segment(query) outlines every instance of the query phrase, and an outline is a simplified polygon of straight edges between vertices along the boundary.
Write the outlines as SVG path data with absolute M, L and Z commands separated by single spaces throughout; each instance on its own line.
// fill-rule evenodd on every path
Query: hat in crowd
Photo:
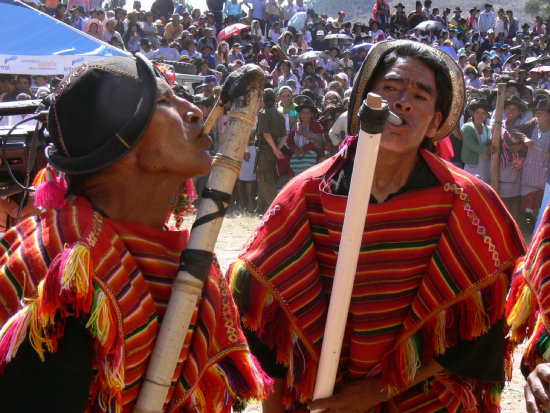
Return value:
M 335 80 L 336 79 L 345 80 L 347 82 L 349 82 L 349 78 L 348 77 L 345 73 L 341 72 L 334 75 Z
M 163 26 L 163 22 L 159 19 L 157 19 L 154 23 L 155 26 Z M 116 21 L 114 18 L 113 21 L 114 19 L 116 23 Z
M 504 109 L 505 108 L 511 104 L 516 105 L 522 113 L 527 111 L 528 107 L 525 101 L 524 101 L 520 98 L 515 95 L 505 101 L 504 105 Z
M 306 108 L 309 108 L 312 112 L 317 113 L 317 108 L 314 102 L 309 96 L 303 95 L 299 95 L 295 97 L 293 101 L 296 106 L 296 109 L 299 113 L 302 109 Z
M 318 30 L 316 33 L 316 36 L 324 36 L 325 34 L 326 33 L 322 30 Z
M 528 107 L 532 112 L 539 111 L 550 111 L 550 98 L 546 95 L 538 95 L 535 99 L 534 101 L 529 104 L 528 103 Z
M 488 3 L 485 3 L 484 6 L 485 8 L 489 7 L 492 8 L 493 7 L 492 4 Z
M 493 110 L 493 109 L 486 99 L 480 98 L 475 98 L 470 101 L 470 102 L 468 106 L 471 111 L 473 112 L 478 109 L 481 108 L 485 109 L 488 112 Z
M 448 54 L 441 50 L 422 43 L 415 42 L 408 40 L 389 40 L 374 44 L 370 49 L 368 54 L 355 78 L 350 100 L 349 105 L 349 111 L 352 115 L 348 117 L 348 133 L 356 136 L 359 132 L 359 120 L 358 113 L 361 105 L 367 94 L 367 87 L 378 66 L 390 52 L 399 47 L 419 47 L 431 54 L 435 54 L 446 68 L 449 77 L 446 92 L 450 93 L 449 106 L 442 111 L 442 120 L 436 132 L 433 137 L 434 142 L 449 135 L 453 131 L 459 120 L 463 111 L 465 104 L 465 94 L 464 77 L 461 69 L 453 58 Z
M 338 10 L 338 15 L 346 15 L 346 12 L 342 10 L 340 10 L 339 12 Z
M 400 7 L 404 9 L 405 7 L 400 1 L 398 4 L 393 7 L 397 8 L 401 8 Z
M 454 12 L 462 12 L 462 11 L 458 5 L 453 11 Z
M 170 19 L 170 21 L 180 21 L 180 15 L 176 13 L 177 14 L 173 14 Z
M 150 40 L 146 38 L 142 38 L 140 41 L 140 45 L 142 46 L 146 46 L 151 45 L 151 41 Z
M 46 158 L 56 168 L 70 174 L 82 174 L 97 171 L 111 164 L 128 154 L 139 142 L 148 126 L 155 110 L 157 97 L 157 82 L 154 70 L 150 62 L 138 53 L 135 58 L 123 57 L 109 57 L 80 65 L 63 79 L 57 87 L 49 110 L 48 129 L 53 143 L 46 148 Z
M 489 29 L 487 32 L 487 34 L 494 34 L 494 30 L 493 29 Z

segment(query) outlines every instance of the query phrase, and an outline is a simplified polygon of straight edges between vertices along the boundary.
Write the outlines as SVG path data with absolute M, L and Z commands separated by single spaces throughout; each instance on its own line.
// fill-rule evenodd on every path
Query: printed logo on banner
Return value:
M 80 57 L 80 58 L 73 60 L 72 61 L 71 66 L 73 66 L 77 63 L 83 62 L 84 61 L 84 57 Z
M 11 66 L 7 63 L 17 60 L 17 56 L 9 56 L 11 57 L 6 57 L 2 60 L 4 61 L 3 64 L 0 64 L 0 72 L 7 72 L 11 71 Z
M 73 71 L 78 64 L 85 61 L 85 57 L 79 57 L 79 58 L 68 60 L 64 63 L 67 65 L 63 67 L 63 73 L 66 74 Z M 71 62 L 70 63 L 70 64 L 67 63 Z

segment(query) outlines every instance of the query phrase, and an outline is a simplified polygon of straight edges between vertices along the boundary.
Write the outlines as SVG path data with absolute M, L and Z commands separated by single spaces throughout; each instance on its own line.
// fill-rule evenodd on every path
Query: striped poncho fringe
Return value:
M 449 219 L 430 264 L 431 270 L 425 276 L 403 325 L 403 332 L 383 357 L 375 374 L 381 373 L 384 387 L 401 391 L 409 387 L 423 361 L 442 354 L 460 340 L 472 340 L 483 334 L 504 317 L 505 301 L 509 285 L 509 271 L 525 247 L 516 225 L 492 190 L 462 171 L 454 168 L 430 153 L 422 152 L 423 157 L 454 201 Z M 283 398 L 288 409 L 295 400 L 304 403 L 311 399 L 313 391 L 328 305 L 320 279 L 315 248 L 311 235 L 314 230 L 308 210 L 319 195 L 319 185 L 324 185 L 321 178 L 338 160 L 340 154 L 295 179 L 281 192 L 244 248 L 239 260 L 230 267 L 229 274 L 232 289 L 245 326 L 256 333 L 260 340 L 277 350 L 277 360 L 287 367 L 286 387 Z M 450 392 L 461 399 L 464 411 L 498 412 L 502 383 L 485 383 L 463 379 L 467 386 Z M 438 382 L 449 391 L 452 387 L 443 376 Z M 415 215 L 414 210 L 404 209 L 404 214 Z M 506 365 L 506 371 L 511 373 L 511 365 Z
M 15 356 L 20 345 L 27 337 L 42 359 L 45 352 L 55 352 L 67 318 L 76 317 L 83 320 L 93 340 L 93 362 L 96 373 L 91 386 L 87 411 L 130 412 L 136 400 L 158 329 L 158 310 L 161 317 L 169 298 L 170 278 L 176 275 L 179 252 L 164 253 L 165 247 L 150 240 L 131 236 L 123 243 L 109 223 L 91 209 L 88 202 L 80 198 L 60 211 L 47 211 L 39 217 L 29 219 L 7 232 L 0 242 L 0 320 L 3 324 L 0 334 L 0 369 L 4 368 Z M 230 412 L 232 403 L 267 397 L 272 382 L 261 369 L 256 359 L 250 355 L 228 287 L 216 264 L 212 266 L 200 302 L 196 309 L 182 350 L 164 411 Z M 145 262 L 158 282 L 154 289 L 162 308 L 146 293 L 147 286 L 136 262 Z M 124 244 L 138 246 L 135 260 Z M 158 260 L 164 254 L 166 258 L 162 265 Z
M 529 338 L 525 351 L 522 364 L 531 371 L 540 363 L 550 361 L 550 222 L 550 207 L 547 206 L 539 227 L 533 239 L 526 256 L 518 261 L 507 306 L 507 321 L 510 331 L 510 338 L 515 345 Z

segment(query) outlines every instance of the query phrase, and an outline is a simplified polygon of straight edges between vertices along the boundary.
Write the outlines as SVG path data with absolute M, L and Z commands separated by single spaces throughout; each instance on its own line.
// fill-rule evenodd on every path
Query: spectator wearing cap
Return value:
M 443 9 L 442 13 L 438 16 L 437 15 L 436 21 L 438 21 L 443 25 L 444 29 L 444 30 L 448 29 L 449 24 L 449 20 L 448 17 L 451 12 L 450 8 L 446 7 L 448 8 Z
M 398 31 L 403 28 L 408 28 L 408 22 L 406 14 L 404 10 L 405 6 L 400 2 L 395 6 L 396 10 L 395 13 L 391 16 L 390 21 L 390 26 L 394 31 Z
M 242 46 L 237 42 L 236 42 L 231 46 L 231 51 L 229 55 L 230 62 L 233 63 L 237 60 L 239 60 L 244 61 L 244 57 L 242 53 L 241 52 Z
M 486 9 L 479 14 L 479 30 L 481 35 L 484 37 L 489 30 L 494 29 L 496 20 L 494 11 L 492 9 L 492 4 L 488 3 L 485 3 L 484 8 Z
M 169 41 L 174 41 L 180 38 L 184 28 L 180 21 L 180 14 L 173 14 L 171 18 L 169 23 L 165 27 L 164 34 L 164 38 Z
M 201 53 L 201 58 L 208 63 L 209 68 L 213 69 L 216 67 L 216 63 L 212 53 L 213 50 L 211 46 L 205 43 L 200 51 Z
M 197 89 L 201 88 L 202 89 L 201 93 L 195 95 L 195 99 L 199 100 L 204 99 L 212 98 L 215 94 L 215 90 L 218 85 L 218 83 L 215 75 L 206 75 L 201 85 L 197 86 Z
M 427 16 L 423 11 L 422 1 L 416 0 L 415 6 L 415 10 L 409 14 L 408 18 L 408 22 L 409 28 L 413 28 L 415 27 L 422 22 L 427 20 Z
M 204 36 L 199 39 L 197 46 L 199 50 L 203 50 L 201 49 L 206 45 L 210 46 L 212 51 L 217 49 L 217 41 L 213 36 L 211 28 L 207 27 L 203 28 L 203 29 Z
M 482 53 L 485 51 L 491 51 L 495 45 L 496 42 L 495 37 L 494 30 L 489 28 L 485 37 L 480 46 L 480 52 Z
M 288 60 L 283 60 L 278 63 L 278 68 L 280 75 L 278 78 L 277 83 L 279 88 L 283 86 L 287 86 L 289 80 L 294 80 L 296 83 L 296 89 L 295 94 L 299 94 L 300 89 L 300 85 L 297 76 L 291 72 L 292 63 Z
M 342 53 L 343 57 L 339 59 L 339 65 L 342 70 L 346 70 L 344 69 L 348 67 L 354 68 L 354 64 L 352 60 L 351 59 L 351 54 L 352 56 L 351 50 L 347 49 Z
M 450 22 L 450 24 L 457 28 L 460 26 L 460 21 L 462 18 L 461 14 L 463 12 L 462 11 L 458 5 L 453 11 L 454 15 L 451 19 Z

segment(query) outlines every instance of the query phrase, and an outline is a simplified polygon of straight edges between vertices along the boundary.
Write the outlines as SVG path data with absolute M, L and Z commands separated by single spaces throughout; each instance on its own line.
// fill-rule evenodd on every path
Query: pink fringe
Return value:
M 67 183 L 62 176 L 57 176 L 52 168 L 48 166 L 46 172 L 46 181 L 39 185 L 35 192 L 35 206 L 43 210 L 48 209 L 58 209 L 63 207 L 66 201 L 65 197 L 67 190 Z

